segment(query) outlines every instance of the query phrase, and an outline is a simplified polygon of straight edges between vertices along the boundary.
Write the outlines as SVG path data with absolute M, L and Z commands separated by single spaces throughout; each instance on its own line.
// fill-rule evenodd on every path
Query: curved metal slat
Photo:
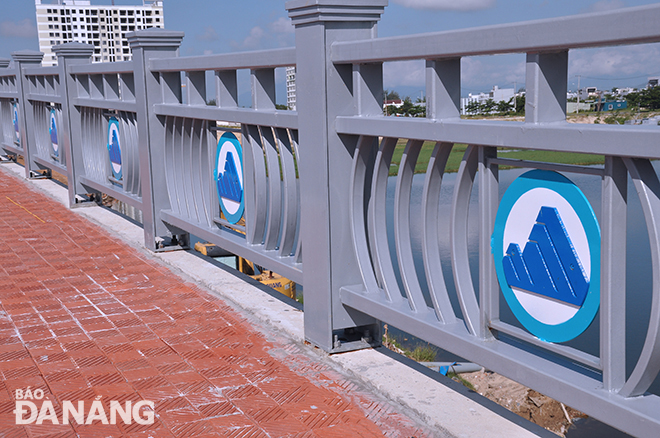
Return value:
M 299 177 L 296 180 L 297 195 L 296 202 L 296 222 L 297 224 L 295 234 L 295 247 L 294 258 L 297 263 L 302 263 L 302 241 L 300 238 L 300 225 L 301 219 L 300 196 Z M 295 155 L 294 158 L 297 168 L 299 168 L 301 161 L 299 151 L 298 130 L 293 129 L 289 130 L 293 148 L 293 151 Z
M 414 262 L 410 232 L 410 208 L 412 185 L 415 167 L 423 141 L 419 140 L 409 140 L 402 155 L 396 185 L 394 203 L 394 229 L 396 249 L 400 272 L 408 301 L 411 308 L 414 312 L 419 312 L 428 308 L 421 289 Z
M 463 315 L 464 322 L 471 334 L 478 335 L 479 309 L 471 276 L 469 264 L 468 243 L 468 219 L 470 198 L 478 164 L 478 150 L 476 146 L 469 144 L 462 160 L 457 177 L 453 197 L 450 224 L 450 243 L 452 258 L 452 267 L 456 289 Z
M 174 164 L 175 148 L 174 144 L 178 135 L 177 136 L 178 119 L 173 117 L 166 117 L 166 128 L 164 162 L 166 176 L 166 180 L 172 211 L 179 214 L 181 213 L 181 209 L 179 202 L 180 197 L 178 191 L 178 187 L 176 183 L 176 174 Z
M 266 250 L 273 250 L 277 248 L 280 229 L 282 218 L 281 214 L 282 206 L 282 186 L 280 168 L 280 162 L 277 149 L 276 141 L 271 127 L 260 127 L 267 165 L 268 171 L 268 210 L 266 232 L 264 243 Z
M 55 110 L 58 129 L 58 144 L 61 145 L 59 149 L 59 162 L 62 166 L 66 168 L 67 158 L 67 150 L 63 146 L 64 141 L 63 136 L 62 130 L 64 125 L 61 105 L 57 105 Z
M 130 187 L 132 183 L 132 174 L 131 151 L 132 148 L 129 124 L 125 112 L 119 112 L 118 119 L 120 126 L 120 138 L 121 150 L 122 172 L 122 187 L 125 192 L 130 192 Z
M 371 204 L 369 212 L 369 222 L 371 253 L 377 277 L 383 288 L 388 301 L 400 301 L 402 297 L 398 290 L 398 284 L 394 271 L 388 238 L 386 205 L 387 201 L 387 186 L 392 158 L 398 139 L 394 138 L 384 138 L 378 151 L 376 157 L 371 187 Z
M 177 165 L 177 173 L 180 178 L 183 190 L 183 202 L 185 203 L 188 213 L 187 217 L 199 223 L 199 214 L 197 210 L 197 206 L 195 200 L 196 196 L 193 188 L 191 175 L 189 174 L 192 167 L 192 154 L 194 138 L 194 119 L 185 118 L 180 154 L 181 160 Z
M 132 185 L 130 188 L 130 192 L 141 197 L 140 175 L 138 141 L 138 134 L 135 114 L 131 113 L 129 120 L 129 130 L 131 138 L 131 144 L 134 146 L 131 148 L 132 172 Z M 165 164 L 161 162 L 161 166 Z
M 209 146 L 209 137 L 211 137 L 208 122 L 200 120 L 200 129 L 199 146 L 197 150 L 197 160 L 195 168 L 193 170 L 198 186 L 201 203 L 200 208 L 203 213 L 203 217 L 207 226 L 211 226 L 213 222 L 213 218 L 210 209 L 210 182 L 209 178 L 211 174 L 208 168 Z
M 32 105 L 33 110 L 34 130 L 35 148 L 38 157 L 50 161 L 51 159 L 49 151 L 50 147 L 50 138 L 49 134 L 50 120 L 50 113 L 48 118 L 45 117 L 46 105 L 44 102 L 33 102 Z
M 627 397 L 632 397 L 644 394 L 653 382 L 660 370 L 660 182 L 649 160 L 624 158 L 624 161 L 634 183 L 640 199 L 647 226 L 652 259 L 653 275 L 652 301 L 649 324 L 643 348 L 637 363 L 632 373 L 618 394 Z
M 439 245 L 440 237 L 440 232 L 438 220 L 438 213 L 440 205 L 440 190 L 445 167 L 453 146 L 453 143 L 445 143 L 437 142 L 433 151 L 427 168 L 422 195 L 422 253 L 426 278 L 435 312 L 440 322 L 449 324 L 456 322 L 456 316 L 453 310 L 449 297 L 442 268 Z
M 369 251 L 366 231 L 365 226 L 365 206 L 364 201 L 366 177 L 368 166 L 368 161 L 371 154 L 372 145 L 377 138 L 368 136 L 361 136 L 358 140 L 356 150 L 354 154 L 349 190 L 350 201 L 349 206 L 349 214 L 354 248 L 356 255 L 358 265 L 364 285 L 367 291 L 373 293 L 377 292 L 379 288 L 372 265 Z
M 132 193 L 132 189 L 134 184 L 134 166 L 135 166 L 133 154 L 134 154 L 135 145 L 133 142 L 133 138 L 131 124 L 129 113 L 124 112 L 120 112 L 120 119 L 122 123 L 121 131 L 124 139 L 122 145 L 122 157 L 123 179 L 123 188 L 125 192 Z
M 246 146 L 248 150 L 243 154 L 244 158 L 245 170 L 244 192 L 246 195 L 246 215 L 245 213 L 247 235 L 246 235 L 248 243 L 256 245 L 262 244 L 266 228 L 267 194 L 267 188 L 266 171 L 261 138 L 258 126 L 254 125 L 246 125 L 244 136 Z
M 276 128 L 275 131 L 282 169 L 283 183 L 283 193 L 282 228 L 279 246 L 279 256 L 286 257 L 292 255 L 297 222 L 298 198 L 298 194 L 292 145 L 290 141 L 288 131 L 283 128 Z

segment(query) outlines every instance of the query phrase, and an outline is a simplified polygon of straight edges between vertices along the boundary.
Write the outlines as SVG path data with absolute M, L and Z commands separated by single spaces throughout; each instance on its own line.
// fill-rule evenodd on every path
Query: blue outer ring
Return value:
M 12 116 L 12 120 L 14 135 L 14 139 L 17 144 L 20 145 L 20 131 L 16 128 L 18 128 L 19 115 L 18 114 L 18 105 L 14 101 L 13 105 Z
M 58 140 L 58 149 L 57 151 L 51 146 L 53 154 L 57 157 L 59 157 L 59 139 L 57 129 L 57 117 L 55 109 L 51 109 L 50 113 L 49 122 L 53 119 L 53 115 L 54 116 L 56 125 L 55 126 L 55 134 Z M 52 125 L 49 123 L 49 137 L 52 137 Z
M 571 180 L 556 172 L 541 170 L 532 170 L 515 179 L 505 193 L 500 203 L 496 217 L 491 243 L 491 249 L 494 256 L 495 266 L 499 283 L 504 296 L 513 313 L 525 328 L 542 340 L 550 342 L 565 342 L 575 338 L 585 331 L 593 321 L 600 305 L 600 228 L 594 212 L 582 191 Z M 585 231 L 589 246 L 591 262 L 590 283 L 584 303 L 573 317 L 561 324 L 551 325 L 540 322 L 529 314 L 520 303 L 506 280 L 502 262 L 504 251 L 504 230 L 511 210 L 518 199 L 525 193 L 536 188 L 544 188 L 554 191 L 564 198 L 576 212 Z
M 120 133 L 120 129 L 118 119 L 114 117 L 109 119 L 108 130 L 106 136 L 108 141 L 107 144 L 108 155 L 110 152 L 110 148 L 111 148 L 109 136 L 111 131 L 112 125 L 116 125 L 117 132 Z M 115 172 L 111 162 L 110 165 L 111 171 L 113 176 L 116 180 L 122 180 L 123 176 L 123 159 L 119 173 Z M 121 142 L 119 145 L 120 153 L 121 158 Z M 108 156 L 110 159 L 109 155 Z
M 233 214 L 229 213 L 217 188 L 219 170 L 219 159 L 222 145 L 227 141 L 231 142 L 238 153 L 239 163 L 243 171 L 243 166 L 242 147 L 236 136 L 230 132 L 225 132 L 218 141 L 215 162 L 214 177 L 215 185 L 219 203 L 222 211 L 228 222 L 235 225 L 243 216 L 245 204 L 244 190 L 239 209 Z M 242 171 L 241 175 L 245 175 Z

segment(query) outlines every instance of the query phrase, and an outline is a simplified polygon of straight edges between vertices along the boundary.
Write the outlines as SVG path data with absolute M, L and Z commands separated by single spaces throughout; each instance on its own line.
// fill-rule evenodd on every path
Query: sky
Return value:
M 181 56 L 254 50 L 295 46 L 295 35 L 286 11 L 284 0 L 164 0 L 164 19 L 166 29 L 185 31 L 185 36 L 180 51 Z M 407 35 L 557 17 L 658 3 L 652 0 L 390 0 L 378 26 L 378 35 L 382 37 Z M 635 46 L 577 50 L 569 52 L 568 89 L 577 90 L 579 74 L 581 87 L 592 86 L 608 90 L 614 87 L 643 87 L 650 76 L 660 76 L 660 43 Z M 514 54 L 463 58 L 461 67 L 462 83 L 461 94 L 486 92 L 496 85 L 502 88 L 524 87 L 525 54 Z M 33 0 L 0 0 L 0 57 L 10 58 L 11 52 L 25 49 L 38 50 L 35 16 L 35 6 Z M 424 96 L 423 61 L 409 61 L 384 64 L 384 87 L 415 98 Z M 278 102 L 286 101 L 282 92 L 283 72 L 278 72 Z M 141 0 L 115 0 L 115 4 L 140 4 Z M 92 0 L 92 4 L 110 4 L 110 0 Z

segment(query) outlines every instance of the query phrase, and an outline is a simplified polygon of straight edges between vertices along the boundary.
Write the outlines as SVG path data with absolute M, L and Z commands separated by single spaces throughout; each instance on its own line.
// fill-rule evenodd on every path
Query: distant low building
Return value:
M 475 102 L 479 104 L 483 104 L 490 99 L 497 103 L 503 101 L 507 102 L 513 99 L 516 94 L 513 88 L 500 89 L 497 85 L 488 93 L 483 93 L 475 94 L 469 93 L 467 98 L 461 98 L 460 107 L 461 105 L 461 114 L 467 114 L 467 108 L 471 102 Z
M 396 99 L 392 100 L 385 100 L 383 107 L 384 109 L 389 106 L 393 106 L 397 108 L 403 106 L 403 100 L 399 99 Z
M 600 111 L 613 111 L 617 110 L 626 109 L 627 107 L 627 102 L 625 101 L 606 101 L 604 102 L 596 103 L 596 110 L 598 110 L 598 105 L 600 105 Z

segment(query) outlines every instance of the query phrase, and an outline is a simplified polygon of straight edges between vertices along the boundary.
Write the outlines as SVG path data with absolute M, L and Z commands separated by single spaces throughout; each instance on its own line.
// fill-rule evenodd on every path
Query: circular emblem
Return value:
M 242 150 L 240 143 L 234 134 L 227 132 L 221 136 L 217 146 L 216 163 L 214 174 L 218 195 L 219 203 L 226 220 L 233 224 L 237 223 L 243 215 L 244 208 L 243 185 Z
M 550 342 L 565 342 L 576 337 L 589 327 L 598 311 L 600 300 L 600 229 L 592 208 L 582 191 L 567 178 L 557 172 L 534 170 L 519 176 L 507 189 L 498 208 L 492 240 L 492 249 L 498 280 L 505 299 L 513 313 L 523 326 L 540 339 Z
M 122 154 L 120 140 L 119 122 L 115 117 L 109 119 L 108 132 L 108 141 L 107 145 L 113 177 L 117 180 L 121 180 L 123 175 L 122 172 Z
M 56 114 L 55 109 L 51 109 L 50 114 L 50 124 L 49 131 L 51 142 L 54 157 L 59 157 L 58 133 L 57 129 Z
M 14 101 L 13 106 L 12 119 L 14 127 L 15 137 L 15 143 L 20 145 L 20 136 L 19 121 L 18 108 L 18 104 Z

